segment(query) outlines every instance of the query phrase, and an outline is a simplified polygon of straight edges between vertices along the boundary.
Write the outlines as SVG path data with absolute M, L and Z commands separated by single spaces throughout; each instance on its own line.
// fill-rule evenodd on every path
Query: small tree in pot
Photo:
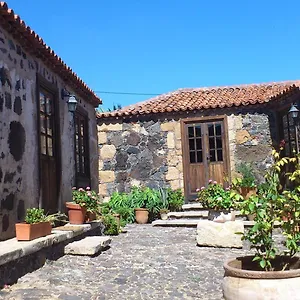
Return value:
M 223 292 L 225 299 L 229 300 L 234 299 L 259 299 L 260 295 L 264 295 L 265 299 L 299 299 L 300 285 L 300 259 L 294 255 L 299 251 L 300 234 L 297 229 L 300 212 L 300 171 L 299 156 L 292 158 L 281 158 L 279 153 L 274 150 L 272 154 L 274 162 L 265 176 L 266 182 L 258 194 L 250 197 L 244 201 L 242 212 L 255 215 L 255 225 L 241 237 L 251 243 L 251 248 L 255 250 L 255 254 L 251 256 L 240 257 L 236 259 L 226 262 L 224 266 L 225 274 L 223 281 Z M 275 242 L 273 234 L 276 222 L 280 222 L 283 234 L 285 238 L 285 250 L 280 252 Z M 283 190 L 280 181 L 283 171 L 288 164 L 292 165 L 293 173 L 286 174 L 291 182 L 294 182 L 294 187 L 290 190 Z M 282 214 L 288 214 L 289 218 L 282 220 Z

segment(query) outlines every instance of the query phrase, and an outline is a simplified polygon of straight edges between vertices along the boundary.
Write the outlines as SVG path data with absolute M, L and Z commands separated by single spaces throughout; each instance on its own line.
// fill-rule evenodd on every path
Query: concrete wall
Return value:
M 55 85 L 60 92 L 63 87 L 72 92 L 71 88 L 67 86 L 61 78 L 47 68 L 42 61 L 26 53 L 12 37 L 0 27 L 0 199 L 1 203 L 0 212 L 0 240 L 14 236 L 14 223 L 23 220 L 26 209 L 30 207 L 38 207 L 41 202 L 41 196 L 38 177 L 38 131 L 37 124 L 36 73 L 40 74 L 48 81 Z M 62 168 L 62 175 L 59 198 L 60 209 L 64 209 L 64 202 L 71 200 L 71 188 L 74 183 L 74 131 L 72 119 L 72 114 L 68 112 L 67 102 L 59 98 L 60 122 L 60 133 L 62 152 L 61 158 Z M 92 188 L 98 189 L 98 164 L 97 133 L 95 115 L 95 111 L 93 107 L 75 94 L 80 101 L 79 105 L 89 112 L 90 125 L 89 123 L 92 182 Z
M 230 176 L 236 176 L 236 166 L 242 162 L 248 162 L 252 163 L 257 178 L 262 181 L 264 172 L 271 162 L 270 155 L 272 144 L 276 143 L 275 119 L 269 109 L 263 110 L 258 107 L 251 110 L 247 108 L 236 109 L 208 110 L 191 114 L 152 116 L 146 119 L 141 117 L 134 120 L 98 120 L 99 162 L 99 191 L 106 201 L 114 191 L 129 191 L 132 185 L 144 185 L 152 187 L 167 186 L 173 189 L 184 188 L 183 173 L 182 150 L 180 118 L 222 115 L 227 115 L 229 152 L 230 160 Z

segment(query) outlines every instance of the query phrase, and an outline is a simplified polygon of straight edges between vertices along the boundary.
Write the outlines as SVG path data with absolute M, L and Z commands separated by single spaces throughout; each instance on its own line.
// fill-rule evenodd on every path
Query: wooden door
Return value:
M 58 120 L 56 112 L 55 94 L 45 89 L 41 88 L 39 90 L 39 123 L 40 145 L 40 178 L 42 198 L 41 206 L 44 208 L 46 213 L 52 213 L 57 212 L 58 208 L 58 168 L 57 160 L 58 156 L 58 146 L 57 139 L 58 135 L 57 128 Z
M 210 180 L 215 181 L 224 185 L 224 180 L 228 170 L 225 132 L 223 119 L 219 120 L 188 123 L 184 123 L 184 144 L 183 148 L 184 162 L 184 171 L 185 195 L 187 200 L 191 200 L 197 198 L 197 189 L 199 189 L 203 186 L 207 186 Z

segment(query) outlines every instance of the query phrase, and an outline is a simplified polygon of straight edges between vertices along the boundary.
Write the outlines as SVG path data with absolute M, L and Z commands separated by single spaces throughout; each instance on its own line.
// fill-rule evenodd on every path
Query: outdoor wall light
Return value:
M 65 98 L 68 98 L 67 105 L 68 103 L 68 111 L 72 113 L 74 113 L 76 110 L 77 105 L 77 101 L 75 96 L 70 94 L 70 92 L 65 89 L 62 89 L 61 92 L 61 97 L 64 101 Z
M 68 104 L 68 108 L 69 112 L 74 113 L 76 110 L 77 105 L 77 101 L 74 95 L 70 95 L 72 96 L 69 96 L 69 99 L 67 103 Z
M 291 109 L 290 107 L 289 113 L 292 117 L 294 120 L 298 118 L 299 112 L 299 111 L 296 105 L 294 104 L 292 104 Z
M 299 127 L 298 129 L 299 123 L 299 109 L 298 109 L 296 104 L 292 104 L 292 105 L 289 111 L 289 116 L 290 114 L 294 121 L 295 134 L 296 152 L 298 155 L 299 151 L 299 142 L 298 135 Z

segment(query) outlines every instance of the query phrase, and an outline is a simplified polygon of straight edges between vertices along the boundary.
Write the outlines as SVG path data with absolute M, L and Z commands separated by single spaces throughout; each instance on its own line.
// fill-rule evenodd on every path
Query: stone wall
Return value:
M 98 150 L 96 121 L 94 108 L 78 96 L 61 78 L 47 68 L 41 60 L 28 54 L 7 32 L 0 27 L 0 203 L 0 241 L 14 235 L 14 226 L 15 222 L 23 220 L 26 209 L 30 207 L 37 207 L 41 202 L 41 193 L 39 185 L 38 154 L 37 102 L 36 95 L 37 86 L 36 81 L 37 72 L 48 81 L 57 87 L 58 91 L 65 88 L 76 96 L 79 101 L 79 105 L 88 111 L 90 121 L 89 128 L 90 135 L 91 169 L 93 175 L 92 185 L 93 189 L 98 189 Z M 67 102 L 59 98 L 59 107 L 60 131 L 58 135 L 61 140 L 62 155 L 61 157 L 62 171 L 59 201 L 60 210 L 64 208 L 64 202 L 71 199 L 71 188 L 74 183 L 74 174 L 75 170 L 74 163 L 74 132 L 72 114 L 68 112 Z
M 119 120 L 119 123 L 102 122 L 98 119 L 99 161 L 99 187 L 100 193 L 107 201 L 113 191 L 129 191 L 132 185 L 144 185 L 152 187 L 168 186 L 174 189 L 183 188 L 183 169 L 180 119 L 189 117 L 191 115 L 174 115 L 168 118 L 155 116 L 151 121 L 141 118 L 134 121 Z M 275 119 L 272 112 L 267 109 L 263 110 L 258 107 L 254 109 L 236 109 L 210 110 L 194 113 L 192 117 L 227 115 L 229 155 L 230 159 L 230 177 L 236 176 L 236 167 L 242 162 L 248 162 L 252 164 L 257 178 L 262 182 L 264 173 L 271 162 L 270 154 L 272 145 L 276 142 L 276 128 Z
M 254 170 L 256 178 L 259 182 L 263 182 L 265 172 L 272 162 L 271 154 L 272 146 L 277 144 L 275 117 L 270 111 L 266 110 L 267 111 L 253 112 L 241 112 L 238 114 L 232 114 L 228 116 L 228 121 L 229 143 L 230 150 L 231 172 L 232 176 L 236 176 L 236 169 L 240 163 L 250 163 Z
M 123 123 L 103 124 L 98 126 L 99 158 L 99 192 L 104 197 L 108 197 L 115 191 L 124 191 L 128 192 L 133 185 L 139 186 L 143 185 L 155 188 L 169 186 L 175 189 L 183 187 L 182 157 L 181 152 L 180 123 L 173 121 L 169 122 L 157 121 L 140 121 L 129 123 Z

